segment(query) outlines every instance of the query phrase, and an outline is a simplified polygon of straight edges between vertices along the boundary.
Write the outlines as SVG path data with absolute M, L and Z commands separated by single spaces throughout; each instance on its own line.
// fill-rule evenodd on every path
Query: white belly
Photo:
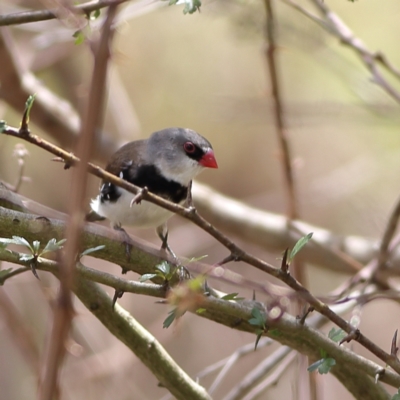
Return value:
M 105 202 L 101 203 L 99 196 L 95 199 L 91 201 L 91 208 L 98 214 L 110 220 L 113 225 L 131 226 L 140 228 L 157 227 L 161 225 L 171 217 L 173 213 L 147 201 L 143 201 L 139 204 L 130 204 L 134 196 L 135 195 L 121 188 L 117 188 L 121 193 L 121 195 L 116 202 Z

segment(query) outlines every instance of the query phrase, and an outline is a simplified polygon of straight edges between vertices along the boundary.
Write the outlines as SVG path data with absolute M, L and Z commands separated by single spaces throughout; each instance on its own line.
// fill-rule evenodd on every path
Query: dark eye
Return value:
M 185 152 L 186 150 L 186 153 L 190 154 L 194 153 L 196 149 L 195 145 L 191 142 L 187 142 L 183 145 Z

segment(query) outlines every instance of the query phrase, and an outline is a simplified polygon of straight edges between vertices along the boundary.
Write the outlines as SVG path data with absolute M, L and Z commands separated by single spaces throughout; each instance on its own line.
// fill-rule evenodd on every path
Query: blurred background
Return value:
M 121 8 L 114 44 L 108 87 L 108 101 L 104 117 L 104 135 L 112 138 L 116 147 L 128 141 L 146 137 L 153 131 L 172 126 L 193 128 L 213 143 L 219 170 L 205 171 L 198 179 L 222 193 L 271 212 L 285 213 L 287 207 L 273 113 L 273 105 L 265 52 L 265 9 L 262 0 L 204 0 L 200 13 L 182 15 L 183 6 L 168 6 L 166 2 L 129 3 Z M 277 57 L 285 113 L 293 159 L 301 219 L 339 234 L 380 238 L 389 214 L 399 195 L 400 148 L 399 135 L 400 118 L 399 105 L 371 81 L 371 76 L 356 54 L 291 7 L 279 1 L 274 1 L 278 44 Z M 64 399 L 161 399 L 166 394 L 149 371 L 76 300 L 77 313 L 68 357 L 62 370 L 61 385 Z M 23 69 L 30 70 L 47 87 L 66 100 L 79 113 L 90 82 L 92 59 L 88 43 L 76 45 L 72 36 L 76 28 L 67 22 L 54 20 L 8 28 Z M 126 294 L 119 302 L 164 345 L 174 359 L 193 377 L 206 367 L 231 354 L 239 347 L 255 340 L 254 336 L 227 328 L 189 314 L 167 330 L 161 326 L 170 308 L 155 303 L 155 299 Z M 398 50 L 400 3 L 396 0 L 386 0 L 384 8 L 380 2 L 332 0 L 328 4 L 370 49 L 384 53 L 394 65 L 400 66 L 400 54 Z M 51 319 L 50 305 L 57 288 L 56 282 L 43 272 L 39 283 L 30 273 L 14 278 L 1 288 L 26 323 L 40 353 L 43 348 Z M 52 155 L 25 143 L 29 153 L 25 164 L 29 181 L 22 184 L 20 194 L 65 213 L 68 204 L 71 172 L 63 170 L 62 164 L 51 162 Z M 2 400 L 35 398 L 37 375 L 24 358 L 12 338 L 12 329 L 0 319 L 0 383 Z M 214 263 L 226 256 L 226 251 L 203 232 L 175 216 L 170 223 L 170 245 L 179 255 L 190 257 L 208 255 L 206 262 Z M 397 304 L 382 300 L 363 307 L 361 327 L 366 335 L 388 351 L 393 333 L 400 321 L 388 316 L 399 311 Z M 18 178 L 17 159 L 12 155 L 17 139 L 1 136 L 0 141 L 0 180 L 13 184 Z M 212 398 L 219 399 L 277 345 L 249 355 L 237 365 Z M 346 277 L 309 265 L 307 271 L 311 291 L 318 296 L 334 289 Z M 332 375 L 319 377 L 324 400 L 353 398 Z M 289 368 L 277 385 L 262 398 L 293 398 L 294 368 Z M 44 7 L 36 1 L 3 1 L 0 7 L 0 14 Z M 240 238 L 235 238 L 245 249 L 276 265 L 277 256 Z M 17 127 L 22 115 L 0 100 L 0 118 Z M 268 279 L 249 266 L 239 263 L 230 268 L 254 279 Z M 86 265 L 120 274 L 120 267 L 88 258 Z M 226 292 L 239 291 L 241 296 L 251 297 L 251 292 L 213 281 L 214 286 Z M 154 232 L 129 230 L 133 234 L 159 245 Z M 87 199 L 96 195 L 99 181 L 91 176 Z M 33 124 L 30 129 L 35 133 L 54 142 L 51 132 L 42 130 Z M 365 350 L 354 344 L 354 350 L 370 358 Z M 199 382 L 207 387 L 213 380 L 209 377 Z M 308 0 L 298 2 L 314 12 Z M 104 166 L 106 160 L 98 158 L 97 162 Z M 400 84 L 392 80 L 392 84 L 400 90 Z

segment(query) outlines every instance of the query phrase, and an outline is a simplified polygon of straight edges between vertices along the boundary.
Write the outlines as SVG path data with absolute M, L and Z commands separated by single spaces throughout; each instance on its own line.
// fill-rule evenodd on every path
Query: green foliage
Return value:
M 29 118 L 31 109 L 33 105 L 34 101 L 36 97 L 36 94 L 34 94 L 29 96 L 25 104 L 24 116 L 25 116 L 26 123 L 29 123 Z
M 226 295 L 220 298 L 223 300 L 230 301 L 241 301 L 245 299 L 242 297 L 237 297 L 238 295 L 238 293 L 231 293 Z
M 92 20 L 96 20 L 101 14 L 101 12 L 99 8 L 98 10 L 96 10 L 91 13 L 90 12 L 89 19 Z
M 164 321 L 163 324 L 163 328 L 169 328 L 169 327 L 173 322 L 176 318 L 177 315 L 176 310 L 177 309 L 174 309 L 169 312 L 167 317 Z
M 2 133 L 6 131 L 8 127 L 7 123 L 5 122 L 7 121 L 1 120 L 0 121 L 0 133 Z
M 156 271 L 155 273 L 144 274 L 140 277 L 139 281 L 142 282 L 146 282 L 144 281 L 155 279 L 153 278 L 159 277 L 163 279 L 163 280 L 167 282 L 171 280 L 177 272 L 177 268 L 174 266 L 165 261 L 164 261 L 155 267 Z
M 196 262 L 200 261 L 205 258 L 209 256 L 207 255 L 203 255 L 198 257 L 193 257 L 188 260 L 188 263 Z
M 33 241 L 31 245 L 25 238 L 17 236 L 13 236 L 12 239 L 4 238 L 0 238 L 0 244 L 3 248 L 10 244 L 19 245 L 25 247 L 29 252 L 29 254 L 19 254 L 20 261 L 42 261 L 42 256 L 50 252 L 53 252 L 62 248 L 64 243 L 65 243 L 66 239 L 63 239 L 57 242 L 56 239 L 50 239 L 41 252 L 40 249 L 41 246 L 39 241 Z
M 309 366 L 308 369 L 309 373 L 317 370 L 320 374 L 327 374 L 330 370 L 336 363 L 335 359 L 328 356 L 327 352 L 321 349 L 320 352 L 322 358 Z M 328 335 L 329 338 L 336 343 L 340 342 L 346 335 L 346 332 L 339 328 L 339 329 L 332 328 L 329 332 Z
M 339 342 L 347 335 L 346 332 L 339 328 L 337 329 L 333 328 L 329 331 L 328 336 L 332 341 L 333 341 L 337 343 Z
M 304 236 L 298 240 L 293 248 L 290 252 L 290 254 L 288 258 L 289 265 L 294 258 L 302 249 L 308 242 L 312 237 L 313 236 L 313 232 L 312 232 Z
M 85 36 L 82 30 L 78 30 L 74 32 L 72 36 L 75 38 L 75 42 L 74 40 L 75 45 L 79 45 L 83 43 L 85 39 Z
M 257 327 L 257 328 L 255 332 L 257 336 L 256 339 L 255 346 L 255 350 L 256 350 L 258 343 L 266 329 L 266 319 L 265 315 L 262 314 L 260 309 L 257 307 L 253 307 L 252 311 L 251 312 L 252 317 L 247 321 L 252 325 Z
M 82 257 L 93 253 L 97 251 L 101 250 L 105 248 L 105 245 L 100 245 L 98 246 L 84 250 L 80 255 L 80 257 Z
M 169 5 L 176 5 L 185 4 L 185 6 L 183 12 L 185 15 L 188 14 L 192 14 L 199 10 L 200 13 L 201 1 L 199 0 L 169 0 Z
M 330 370 L 336 363 L 335 359 L 329 357 L 325 357 L 321 359 L 310 365 L 307 370 L 310 372 L 316 371 L 317 369 L 320 374 L 326 374 L 331 371 Z

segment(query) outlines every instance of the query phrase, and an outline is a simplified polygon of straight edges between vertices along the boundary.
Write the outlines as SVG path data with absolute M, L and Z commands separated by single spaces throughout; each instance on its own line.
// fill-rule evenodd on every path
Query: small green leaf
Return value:
M 164 261 L 162 262 L 156 266 L 156 269 L 162 273 L 165 276 L 169 274 L 170 274 L 171 269 L 171 265 L 168 262 Z
M 331 358 L 325 358 L 323 363 L 319 366 L 318 371 L 321 374 L 327 374 L 336 363 L 335 359 Z
M 185 14 L 190 13 L 188 14 L 192 14 L 196 12 L 196 11 L 200 11 L 201 3 L 201 1 L 199 0 L 181 0 L 181 2 L 185 1 L 185 6 L 183 12 Z
M 72 36 L 75 38 L 75 42 L 74 40 L 75 45 L 79 45 L 83 43 L 85 39 L 85 36 L 81 30 L 77 30 Z
M 28 254 L 20 254 L 19 256 L 19 260 L 22 261 L 30 261 L 34 259 L 35 257 L 34 255 Z
M 232 293 L 228 294 L 224 295 L 226 296 L 221 297 L 222 300 L 231 301 L 240 301 L 244 300 L 244 297 L 237 297 L 238 295 L 238 293 Z
M 158 276 L 157 274 L 153 274 L 149 273 L 150 274 L 144 274 L 139 278 L 139 282 L 143 282 L 154 279 L 154 278 Z
M 62 249 L 63 246 L 62 246 L 66 241 L 66 239 L 62 239 L 57 242 L 55 238 L 51 239 L 50 239 L 48 243 L 46 245 L 43 251 L 44 252 L 49 252 L 56 251 L 60 249 Z
M 309 372 L 313 372 L 317 370 L 319 367 L 324 361 L 324 359 L 321 359 L 317 361 L 310 365 L 307 369 Z
M 191 258 L 187 261 L 188 263 L 197 262 L 203 259 L 208 257 L 208 255 L 204 255 L 197 257 L 193 257 Z
M 329 332 L 328 335 L 329 338 L 336 343 L 339 342 L 347 335 L 345 331 L 339 328 L 339 329 L 332 328 Z
M 91 254 L 97 251 L 99 251 L 105 248 L 105 245 L 100 245 L 95 247 L 87 249 L 81 253 L 81 257 Z
M 25 115 L 26 123 L 29 123 L 29 118 L 31 109 L 33 105 L 34 101 L 36 97 L 36 94 L 32 94 L 34 95 L 30 95 L 26 101 L 25 105 L 25 109 L 24 113 Z
M 8 127 L 8 126 L 5 120 L 0 120 L 0 133 L 2 133 L 6 131 Z
M 310 365 L 307 370 L 310 372 L 312 372 L 316 370 L 321 374 L 326 374 L 331 371 L 330 370 L 336 363 L 335 359 L 328 357 L 327 358 L 323 358 Z
M 170 328 L 168 327 L 172 324 L 176 317 L 176 309 L 175 309 L 171 311 L 170 310 L 168 317 L 164 320 L 163 324 L 163 328 Z
M 239 294 L 237 293 L 231 293 L 229 294 L 224 295 L 226 296 L 221 297 L 222 300 L 235 300 L 237 295 Z
M 251 313 L 253 317 L 254 318 L 249 319 L 248 321 L 251 325 L 260 327 L 264 329 L 265 327 L 266 320 L 264 316 L 261 313 L 260 309 L 257 307 L 253 307 Z
M 200 308 L 196 310 L 197 315 L 198 314 L 201 314 L 207 311 L 206 310 L 205 308 Z
M 293 248 L 290 253 L 289 259 L 289 263 L 292 261 L 295 256 L 308 242 L 312 237 L 313 235 L 313 231 L 305 236 L 299 239 Z
M 5 248 L 8 244 L 15 244 L 15 241 L 13 239 L 5 238 L 0 238 L 0 245 Z
M 22 237 L 17 236 L 13 236 L 12 239 L 13 240 L 11 243 L 18 245 L 24 246 L 28 248 L 32 253 L 34 253 L 33 249 L 28 241 Z
M 39 253 L 40 245 L 40 241 L 33 241 L 32 245 L 33 253 L 37 255 Z
M 101 13 L 100 9 L 96 10 L 90 14 L 90 20 L 95 20 L 99 17 Z

